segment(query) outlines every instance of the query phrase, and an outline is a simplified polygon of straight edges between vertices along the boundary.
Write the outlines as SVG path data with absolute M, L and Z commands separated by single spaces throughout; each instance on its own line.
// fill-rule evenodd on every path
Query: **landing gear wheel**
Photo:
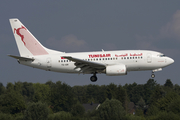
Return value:
M 153 78 L 156 76 L 153 74 L 150 76 Z
M 97 81 L 97 77 L 93 75 L 93 76 L 90 77 L 90 79 L 92 82 L 96 82 Z

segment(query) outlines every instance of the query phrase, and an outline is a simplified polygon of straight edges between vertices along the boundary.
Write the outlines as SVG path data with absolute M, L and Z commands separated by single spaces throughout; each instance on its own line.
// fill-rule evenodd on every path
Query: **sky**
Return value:
M 101 0 L 91 0 L 87 1 L 81 0 L 33 0 L 29 1 L 19 0 L 14 1 L 8 0 L 0 0 L 0 42 L 1 40 L 0 49 L 1 60 L 0 64 L 1 68 L 0 73 L 1 76 L 0 81 L 5 87 L 8 82 L 14 83 L 19 81 L 24 82 L 41 83 L 45 83 L 50 80 L 54 82 L 61 81 L 71 86 L 80 85 L 87 85 L 91 84 L 100 85 L 107 85 L 111 83 L 119 85 L 131 84 L 135 82 L 138 84 L 145 84 L 150 79 L 151 71 L 130 72 L 125 76 L 107 76 L 104 74 L 97 74 L 98 81 L 93 84 L 90 80 L 90 74 L 84 75 L 59 73 L 41 70 L 21 65 L 14 59 L 7 56 L 8 54 L 15 55 L 19 55 L 18 51 L 9 21 L 10 18 L 18 18 L 45 47 L 64 52 L 81 52 L 88 51 L 115 50 L 151 50 L 161 52 L 174 59 L 176 62 L 160 71 L 155 73 L 155 79 L 159 84 L 163 85 L 167 79 L 171 79 L 173 84 L 180 84 L 180 74 L 179 70 L 180 64 L 180 0 L 160 0 L 154 1 L 132 0 L 111 0 L 107 1 Z

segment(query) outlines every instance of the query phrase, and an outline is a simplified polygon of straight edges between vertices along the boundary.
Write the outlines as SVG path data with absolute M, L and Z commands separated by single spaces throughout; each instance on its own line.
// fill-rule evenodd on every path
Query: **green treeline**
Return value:
M 138 84 L 134 82 L 133 84 L 117 85 L 112 83 L 108 85 L 94 85 L 74 86 L 72 87 L 60 81 L 54 83 L 51 81 L 46 82 L 45 84 L 37 83 L 20 82 L 10 83 L 7 84 L 5 88 L 1 82 L 0 85 L 0 120 L 170 120 L 180 120 L 180 86 L 176 84 L 174 86 L 170 79 L 166 80 L 164 85 L 160 85 L 153 79 L 149 79 L 146 84 Z M 98 107 L 91 110 L 86 111 L 82 104 L 92 104 L 97 103 L 101 104 Z

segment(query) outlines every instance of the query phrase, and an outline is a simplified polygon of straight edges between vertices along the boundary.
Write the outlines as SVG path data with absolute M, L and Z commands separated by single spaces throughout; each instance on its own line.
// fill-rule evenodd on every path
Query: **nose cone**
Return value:
M 169 65 L 175 62 L 174 61 L 172 58 L 168 58 L 167 61 Z

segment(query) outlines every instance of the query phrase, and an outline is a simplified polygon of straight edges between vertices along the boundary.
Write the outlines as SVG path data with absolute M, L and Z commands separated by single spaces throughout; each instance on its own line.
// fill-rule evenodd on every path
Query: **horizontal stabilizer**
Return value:
M 8 55 L 9 56 L 19 60 L 29 61 L 33 61 L 36 60 L 32 58 L 20 57 L 20 56 Z

